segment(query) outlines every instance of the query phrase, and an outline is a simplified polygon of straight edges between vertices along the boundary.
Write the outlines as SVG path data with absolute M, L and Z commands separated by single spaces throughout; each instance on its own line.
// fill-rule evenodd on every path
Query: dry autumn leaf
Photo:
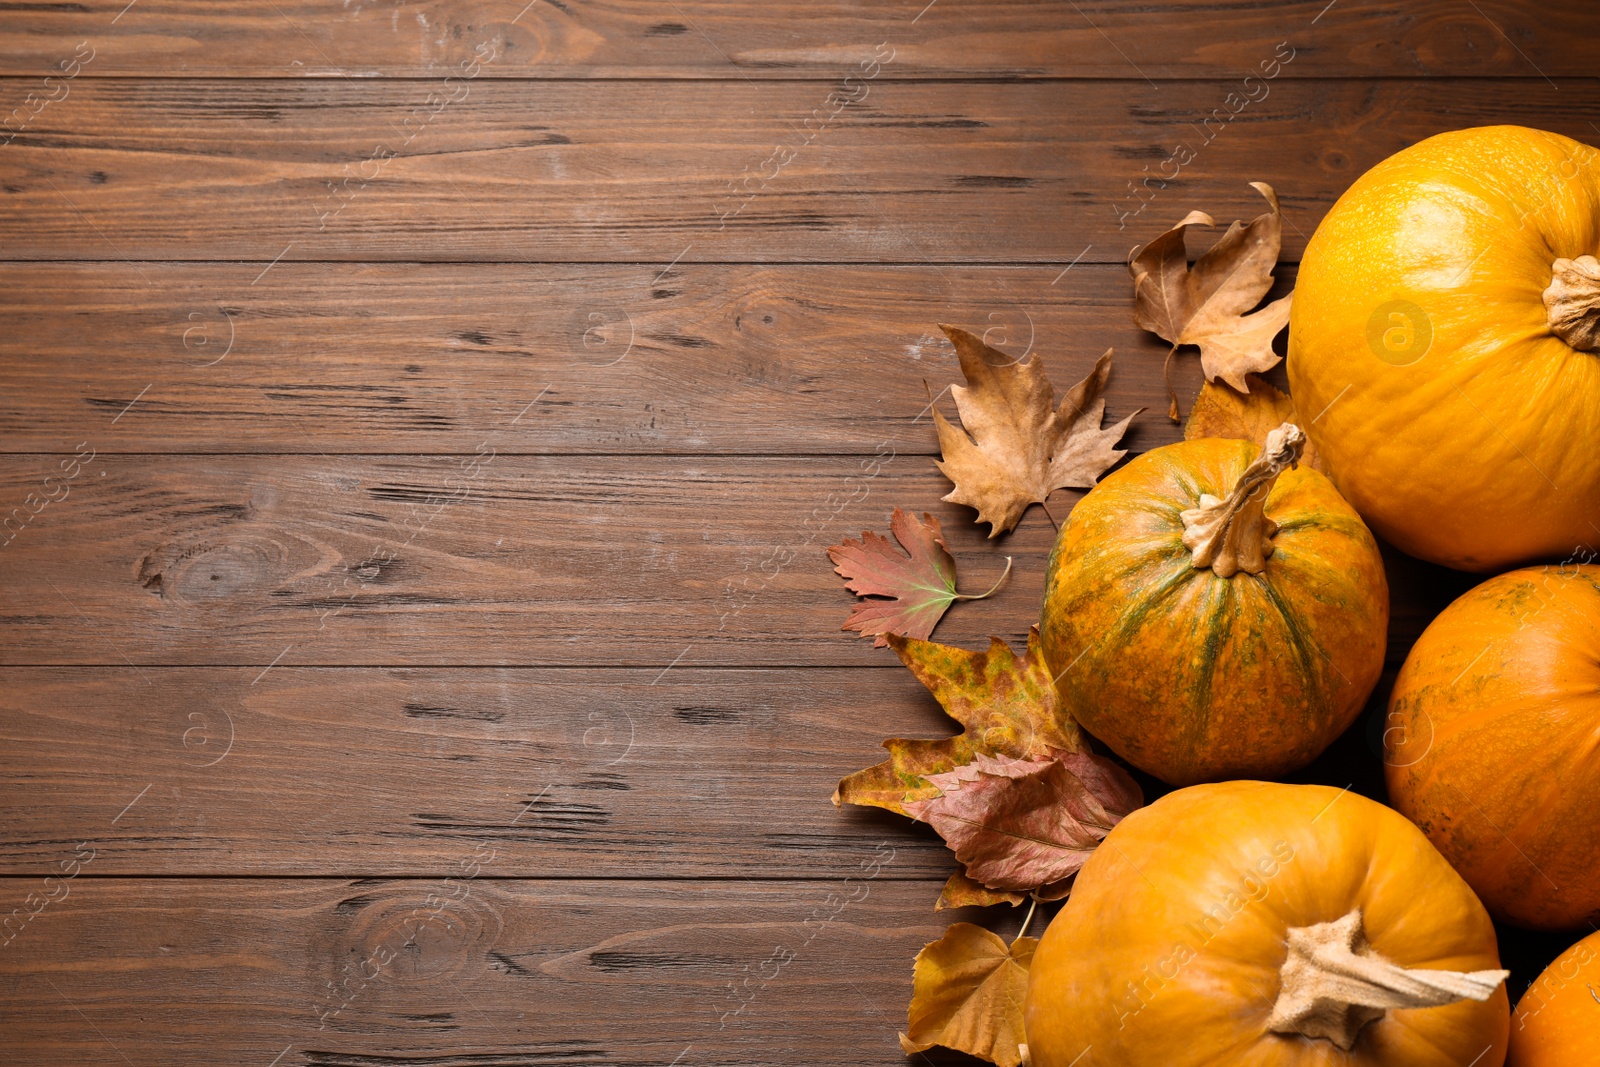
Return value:
M 1024 760 L 977 754 L 972 763 L 951 772 L 929 776 L 929 782 L 944 791 L 940 797 L 906 804 L 908 812 L 930 823 L 955 852 L 969 878 L 996 890 L 1031 891 L 1063 881 L 1075 874 L 1112 827 L 1144 801 L 1135 781 L 1109 760 L 1085 751 L 1063 755 L 1060 759 Z
M 889 645 L 950 716 L 965 728 L 961 734 L 936 740 L 888 739 L 882 745 L 890 752 L 889 760 L 843 778 L 833 798 L 835 804 L 847 803 L 879 807 L 909 816 L 906 803 L 935 798 L 940 792 L 927 778 L 971 763 L 976 755 L 1001 755 L 1019 759 L 1038 759 L 1085 750 L 1084 737 L 1074 721 L 1058 712 L 1052 675 L 1043 658 L 1037 626 L 1030 632 L 1026 655 L 1020 661 L 1002 639 L 993 638 L 989 649 L 981 653 L 897 635 L 889 636 Z
M 1303 425 L 1292 398 L 1256 375 L 1247 377 L 1249 392 L 1241 393 L 1224 384 L 1205 382 L 1192 407 L 1185 429 L 1185 439 L 1204 437 L 1249 440 L 1259 445 L 1264 444 L 1267 434 L 1286 422 Z M 1312 444 L 1308 440 L 1300 460 L 1322 472 L 1326 471 Z
M 979 522 L 991 523 L 991 538 L 1014 527 L 1031 503 L 1043 503 L 1056 488 L 1092 488 L 1100 476 L 1126 453 L 1114 447 L 1137 411 L 1110 427 L 1101 429 L 1106 404 L 1101 396 L 1110 375 L 1112 352 L 1107 350 L 1090 375 L 1069 391 L 1058 408 L 1039 357 L 1023 362 L 1009 357 L 963 329 L 940 325 L 956 348 L 967 386 L 951 386 L 963 428 L 957 429 L 936 410 L 933 414 L 943 458 L 936 464 L 956 487 L 942 499 L 976 508 Z
M 875 636 L 875 647 L 887 645 L 886 634 L 893 633 L 922 639 L 928 637 L 950 604 L 957 600 L 980 600 L 993 594 L 1010 571 L 1011 558 L 996 585 L 984 594 L 959 594 L 956 589 L 955 563 L 946 548 L 939 520 L 925 513 L 920 521 L 897 507 L 891 516 L 890 530 L 904 552 L 876 533 L 864 530 L 860 541 L 847 538 L 826 551 L 850 591 L 863 598 L 841 628 L 858 631 L 862 636 Z
M 1288 322 L 1292 293 L 1250 314 L 1270 289 L 1281 244 L 1282 221 L 1276 194 L 1269 184 L 1251 183 L 1267 200 L 1271 209 L 1246 225 L 1235 221 L 1213 247 L 1189 266 L 1185 246 L 1186 230 L 1193 225 L 1215 226 L 1210 215 L 1194 210 L 1171 229 L 1145 245 L 1129 264 L 1135 291 L 1135 322 L 1174 345 L 1194 344 L 1200 346 L 1203 372 L 1208 380 L 1222 379 L 1241 392 L 1249 392 L 1246 375 L 1271 369 L 1281 358 L 1272 349 L 1272 340 Z
M 963 869 L 951 875 L 947 881 L 935 906 L 936 910 L 975 906 L 990 906 L 1002 904 L 1019 905 L 1028 899 L 1026 894 L 1016 891 L 994 890 L 968 877 Z
M 1039 939 L 1020 937 L 1009 946 L 997 935 L 971 923 L 955 923 L 939 941 L 928 943 L 917 955 L 907 1032 L 900 1035 L 901 1046 L 908 1056 L 938 1045 L 975 1055 L 1001 1067 L 1019 1067 L 1023 1059 L 1019 1046 L 1025 1041 L 1023 1009 L 1029 969 Z

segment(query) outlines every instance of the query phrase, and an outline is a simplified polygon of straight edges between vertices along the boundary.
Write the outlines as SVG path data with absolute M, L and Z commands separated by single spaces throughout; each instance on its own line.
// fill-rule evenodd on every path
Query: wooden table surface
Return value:
M 84 1 L 5 5 L 0 21 L 0 512 L 0 914 L 21 908 L 0 949 L 0 1062 L 273 1067 L 898 1063 L 914 953 L 956 916 L 932 910 L 951 858 L 924 827 L 828 802 L 837 777 L 877 760 L 882 737 L 947 733 L 936 706 L 890 654 L 838 629 L 851 604 L 823 550 L 905 506 L 939 515 L 967 582 L 985 588 L 1011 554 L 1017 570 L 999 596 L 953 609 L 935 636 L 975 648 L 991 633 L 1019 643 L 1036 612 L 1052 528 L 1040 508 L 996 543 L 944 494 L 928 403 L 960 374 L 936 322 L 960 323 L 1015 353 L 1041 353 L 1059 390 L 1115 345 L 1110 417 L 1144 408 L 1127 439 L 1137 451 L 1170 442 L 1159 341 L 1133 328 L 1124 256 L 1194 207 L 1226 220 L 1259 212 L 1250 179 L 1276 185 L 1286 211 L 1283 281 L 1330 202 L 1365 168 L 1418 138 L 1458 126 L 1515 122 L 1600 140 L 1599 16 L 1590 0 L 1317 0 L 1291 3 L 767 0 Z M 1383 796 L 1374 746 L 1389 680 L 1422 626 L 1472 579 L 1390 556 L 1395 602 L 1389 672 L 1366 718 L 1302 777 Z M 1502 932 L 1516 994 L 1567 939 Z M 1179 141 L 1198 150 L 1172 181 L 1152 180 Z M 1186 401 L 1200 383 L 1192 355 L 1175 376 Z M 972 917 L 1011 932 L 1018 916 L 1003 912 Z

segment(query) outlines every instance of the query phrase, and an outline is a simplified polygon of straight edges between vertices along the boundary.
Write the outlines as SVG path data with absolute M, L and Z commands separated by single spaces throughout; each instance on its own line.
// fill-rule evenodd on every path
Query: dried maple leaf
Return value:
M 847 538 L 826 551 L 849 590 L 863 599 L 841 628 L 876 637 L 875 647 L 884 647 L 888 633 L 927 638 L 951 603 L 957 600 L 980 600 L 993 594 L 1010 571 L 1011 559 L 1007 557 L 1007 570 L 987 593 L 971 595 L 956 592 L 955 562 L 946 549 L 939 520 L 925 513 L 920 520 L 896 507 L 891 518 L 890 530 L 904 552 L 876 533 L 864 530 L 860 541 Z
M 1258 182 L 1250 184 L 1268 200 L 1271 209 L 1246 225 L 1235 221 L 1213 247 L 1189 267 L 1185 245 L 1186 230 L 1193 225 L 1215 226 L 1210 215 L 1194 210 L 1171 229 L 1145 245 L 1129 264 L 1135 291 L 1135 322 L 1142 328 L 1155 333 L 1175 346 L 1190 344 L 1199 345 L 1206 379 L 1222 379 L 1241 392 L 1249 392 L 1246 374 L 1268 370 L 1281 359 L 1271 348 L 1272 339 L 1288 323 L 1292 293 L 1248 315 L 1269 291 L 1281 244 L 1282 221 L 1276 194 L 1270 185 Z
M 1019 759 L 1037 759 L 1084 750 L 1086 746 L 1079 726 L 1057 707 L 1053 677 L 1042 655 L 1038 628 L 1030 629 L 1026 654 L 1020 661 L 1002 639 L 992 637 L 990 648 L 981 653 L 897 635 L 889 636 L 889 646 L 964 730 L 955 736 L 928 740 L 888 739 L 882 744 L 890 753 L 889 760 L 843 778 L 833 798 L 835 804 L 848 803 L 880 807 L 907 815 L 906 803 L 936 797 L 940 792 L 927 778 L 970 763 L 977 754 L 1010 756 Z
M 935 409 L 934 418 L 943 458 L 936 464 L 956 487 L 942 499 L 978 509 L 978 521 L 991 523 L 991 538 L 1014 527 L 1031 503 L 1042 503 L 1059 488 L 1089 488 L 1126 453 L 1114 447 L 1137 411 L 1110 427 L 1101 429 L 1106 404 L 1101 396 L 1110 374 L 1112 353 L 1109 349 L 1099 360 L 1091 374 L 1069 391 L 1058 408 L 1054 407 L 1053 391 L 1038 357 L 1024 362 L 1010 358 L 963 329 L 940 325 L 957 350 L 967 386 L 951 386 L 963 428 L 958 430 Z
M 899 1034 L 902 1048 L 909 1056 L 937 1045 L 975 1055 L 1001 1067 L 1019 1067 L 1023 1059 L 1019 1046 L 1025 1041 L 1023 1008 L 1029 969 L 1039 939 L 1020 937 L 1009 946 L 997 935 L 972 923 L 955 923 L 939 941 L 929 943 L 916 955 L 913 994 L 908 1015 L 908 1033 Z
M 994 889 L 1030 891 L 1062 881 L 1076 874 L 1096 846 L 1123 817 L 1144 802 L 1141 791 L 1134 780 L 1109 760 L 1086 751 L 1064 754 L 1060 759 L 1022 760 L 977 754 L 971 764 L 928 777 L 929 782 L 943 791 L 940 797 L 905 804 L 914 817 L 928 821 L 953 849 L 969 877 Z
M 1205 382 L 1191 409 L 1184 435 L 1186 439 L 1205 437 L 1246 440 L 1262 445 L 1267 434 L 1286 421 L 1302 425 L 1292 398 L 1257 376 L 1251 375 L 1247 377 L 1249 392 L 1241 393 L 1224 384 Z M 1313 445 L 1308 440 L 1300 460 L 1325 474 L 1325 469 Z

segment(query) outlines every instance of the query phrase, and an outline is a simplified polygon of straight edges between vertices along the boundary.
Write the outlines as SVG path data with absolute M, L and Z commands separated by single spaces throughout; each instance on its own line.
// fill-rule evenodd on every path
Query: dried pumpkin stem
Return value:
M 1280 991 L 1266 1026 L 1272 1032 L 1329 1040 L 1341 1050 L 1350 1051 L 1364 1027 L 1392 1010 L 1438 1006 L 1465 1000 L 1487 1001 L 1510 973 L 1502 969 L 1467 972 L 1404 968 L 1379 956 L 1367 945 L 1359 907 L 1337 921 L 1288 929 L 1288 955 L 1280 971 Z
M 1244 472 L 1227 498 L 1203 494 L 1199 507 L 1183 511 L 1180 517 L 1184 525 L 1183 545 L 1191 551 L 1195 568 L 1210 568 L 1219 576 L 1227 578 L 1242 570 L 1253 575 L 1262 572 L 1273 549 L 1272 540 L 1278 525 L 1264 515 L 1264 503 L 1281 472 L 1297 464 L 1306 443 L 1305 433 L 1292 423 L 1285 423 L 1269 433 L 1261 453 Z
M 1573 348 L 1583 351 L 1600 351 L 1600 262 L 1594 255 L 1584 255 L 1575 259 L 1557 258 L 1552 265 L 1552 281 L 1543 294 L 1550 330 Z

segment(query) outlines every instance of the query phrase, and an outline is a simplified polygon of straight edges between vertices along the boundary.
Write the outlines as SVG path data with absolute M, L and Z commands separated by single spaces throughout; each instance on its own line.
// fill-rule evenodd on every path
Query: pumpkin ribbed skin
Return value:
M 1309 763 L 1355 719 L 1380 675 L 1386 643 L 1388 595 L 1382 561 L 1370 532 L 1324 476 L 1304 466 L 1283 472 L 1267 498 L 1264 513 L 1281 525 L 1263 574 L 1225 577 L 1194 567 L 1179 513 L 1198 505 L 1202 493 L 1225 497 L 1261 449 L 1249 442 L 1200 438 L 1152 450 L 1103 480 L 1075 506 L 1049 560 L 1041 628 L 1044 653 L 1057 675 L 1061 706 L 1127 761 L 1175 785 L 1248 776 L 1276 777 Z
M 1600 153 L 1556 133 L 1500 125 L 1440 134 L 1399 152 L 1371 169 L 1344 193 L 1314 232 L 1300 264 L 1290 326 L 1288 376 L 1299 411 L 1322 413 L 1307 430 L 1341 491 L 1379 535 L 1412 555 L 1463 570 L 1490 571 L 1541 558 L 1563 558 L 1595 535 L 1590 523 L 1600 517 L 1600 423 L 1600 354 L 1575 349 L 1553 333 L 1541 295 L 1551 283 L 1553 260 L 1600 254 Z
M 1600 984 L 1600 933 L 1593 933 L 1570 948 L 1549 965 L 1518 1002 L 1512 1021 L 1508 1067 L 1569 1067 L 1600 1063 Z
M 1392 804 L 1418 824 L 1496 915 L 1519 925 L 1542 929 L 1577 928 L 1600 920 L 1600 655 L 1600 565 L 1568 565 L 1510 571 L 1470 590 L 1441 613 L 1416 642 L 1395 683 L 1386 726 L 1386 774 Z
M 1323 1039 L 1273 1033 L 1265 1027 L 1279 990 L 1287 929 L 1330 922 L 1360 907 L 1367 938 L 1375 952 L 1404 967 L 1467 971 L 1499 967 L 1496 937 L 1489 916 L 1470 890 L 1414 826 L 1397 813 L 1358 795 L 1328 787 L 1232 782 L 1181 789 L 1126 817 L 1091 855 L 1034 954 L 1025 1009 L 1028 1044 L 1036 1067 L 1498 1067 L 1505 1056 L 1509 1008 L 1503 984 L 1487 1002 L 1465 1001 L 1438 1007 L 1391 1011 L 1365 1027 L 1348 1054 Z

